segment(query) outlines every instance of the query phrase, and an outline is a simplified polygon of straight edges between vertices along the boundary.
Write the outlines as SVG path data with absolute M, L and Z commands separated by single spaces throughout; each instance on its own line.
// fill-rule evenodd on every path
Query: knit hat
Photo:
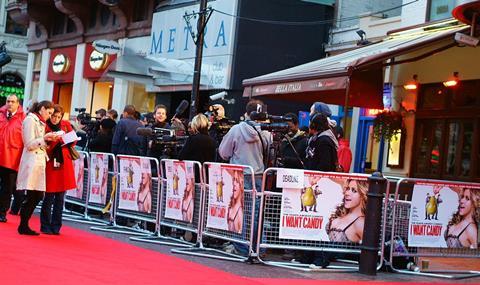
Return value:
M 328 117 L 329 117 L 333 114 L 332 113 L 328 105 L 322 102 L 315 102 L 313 105 L 315 114 L 316 113 L 320 113 Z

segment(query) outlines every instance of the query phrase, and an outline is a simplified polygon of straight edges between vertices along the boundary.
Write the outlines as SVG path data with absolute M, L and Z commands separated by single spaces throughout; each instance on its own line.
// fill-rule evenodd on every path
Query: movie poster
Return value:
M 165 163 L 167 184 L 166 193 L 166 200 L 165 217 L 190 223 L 193 222 L 195 187 L 195 179 L 194 164 L 191 162 L 175 161 L 167 160 Z
M 243 168 L 241 167 L 222 165 L 210 165 L 208 170 L 209 182 L 207 220 L 207 227 L 229 231 L 237 233 L 241 233 L 243 228 L 244 214 L 244 177 Z
M 409 222 L 408 241 L 408 245 L 412 247 L 457 248 L 478 248 L 478 223 L 480 196 L 480 189 L 459 184 L 450 184 L 446 185 L 442 184 L 430 184 L 418 183 L 414 185 Z
M 119 209 L 123 209 L 128 210 L 146 213 L 151 213 L 152 209 L 152 182 L 151 165 L 149 159 L 143 158 L 120 157 L 120 173 L 119 196 Z
M 76 198 L 81 199 L 83 198 L 84 176 L 84 159 L 85 155 L 84 154 L 80 152 L 80 158 L 73 161 L 74 166 L 74 170 L 76 181 L 76 183 L 77 187 L 66 192 L 66 195 L 72 197 Z
M 99 153 L 91 153 L 90 165 L 91 165 L 93 171 L 90 171 L 90 186 L 89 203 L 95 203 L 105 205 L 106 201 L 107 192 L 108 170 L 108 155 Z
M 358 176 L 322 175 L 314 172 L 302 171 L 287 171 L 277 172 L 277 187 L 283 187 L 281 209 L 279 238 L 319 241 L 328 241 L 342 243 L 348 242 L 353 243 L 360 243 L 363 237 L 363 230 L 368 187 L 367 178 Z

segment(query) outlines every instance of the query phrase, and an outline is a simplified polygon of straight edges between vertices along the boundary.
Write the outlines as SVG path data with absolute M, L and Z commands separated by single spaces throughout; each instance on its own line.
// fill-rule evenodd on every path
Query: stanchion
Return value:
M 377 269 L 377 263 L 379 248 L 378 240 L 380 238 L 382 218 L 382 202 L 386 192 L 387 184 L 387 180 L 383 177 L 381 173 L 377 172 L 368 178 L 369 183 L 368 198 L 366 208 L 365 223 L 361 248 L 361 253 L 359 263 L 359 272 L 368 275 L 376 275 Z

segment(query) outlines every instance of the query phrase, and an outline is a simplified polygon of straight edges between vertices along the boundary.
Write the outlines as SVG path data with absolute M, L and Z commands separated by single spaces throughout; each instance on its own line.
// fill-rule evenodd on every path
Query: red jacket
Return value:
M 23 149 L 22 128 L 22 123 L 25 117 L 22 106 L 20 106 L 14 116 L 9 120 L 7 118 L 7 106 L 5 105 L 0 108 L 0 166 L 18 171 L 18 169 Z
M 68 146 L 63 146 L 62 149 L 63 159 L 64 161 L 60 168 L 55 168 L 51 157 L 53 149 L 57 144 L 63 144 L 61 139 L 53 143 L 49 144 L 47 151 L 50 159 L 47 163 L 46 168 L 46 192 L 62 192 L 76 188 L 76 180 L 75 176 L 73 163 Z M 66 133 L 67 133 L 73 130 L 71 124 L 67 121 L 62 120 L 60 123 L 60 129 Z M 50 132 L 52 131 L 47 124 L 46 132 Z
M 340 139 L 339 142 L 339 147 L 337 153 L 338 159 L 338 163 L 342 166 L 343 170 L 343 172 L 349 173 L 352 160 L 352 154 L 351 150 L 349 146 L 349 141 L 344 139 Z

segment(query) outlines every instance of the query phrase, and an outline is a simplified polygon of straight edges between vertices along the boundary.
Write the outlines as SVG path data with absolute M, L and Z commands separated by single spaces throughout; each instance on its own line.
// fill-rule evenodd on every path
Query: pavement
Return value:
M 280 278 L 314 280 L 341 280 L 364 281 L 398 282 L 411 283 L 442 283 L 465 284 L 480 284 L 480 277 L 461 279 L 448 279 L 427 277 L 409 274 L 402 274 L 383 271 L 377 272 L 376 276 L 370 276 L 362 274 L 356 271 L 352 272 L 339 272 L 321 269 L 315 272 L 308 272 L 261 264 L 253 264 L 216 259 L 183 254 L 172 253 L 170 249 L 178 247 L 142 242 L 133 241 L 129 239 L 130 235 L 99 231 L 93 231 L 90 229 L 91 225 L 75 222 L 66 221 L 64 224 L 72 227 L 90 232 L 94 234 L 113 239 L 158 252 L 169 255 L 174 255 L 177 257 L 238 275 L 251 278 Z M 440 270 L 444 272 L 447 270 L 464 269 L 480 271 L 480 257 L 467 259 L 451 258 L 428 258 L 428 265 L 430 270 Z M 280 259 L 279 253 L 271 252 L 266 253 L 273 259 Z

